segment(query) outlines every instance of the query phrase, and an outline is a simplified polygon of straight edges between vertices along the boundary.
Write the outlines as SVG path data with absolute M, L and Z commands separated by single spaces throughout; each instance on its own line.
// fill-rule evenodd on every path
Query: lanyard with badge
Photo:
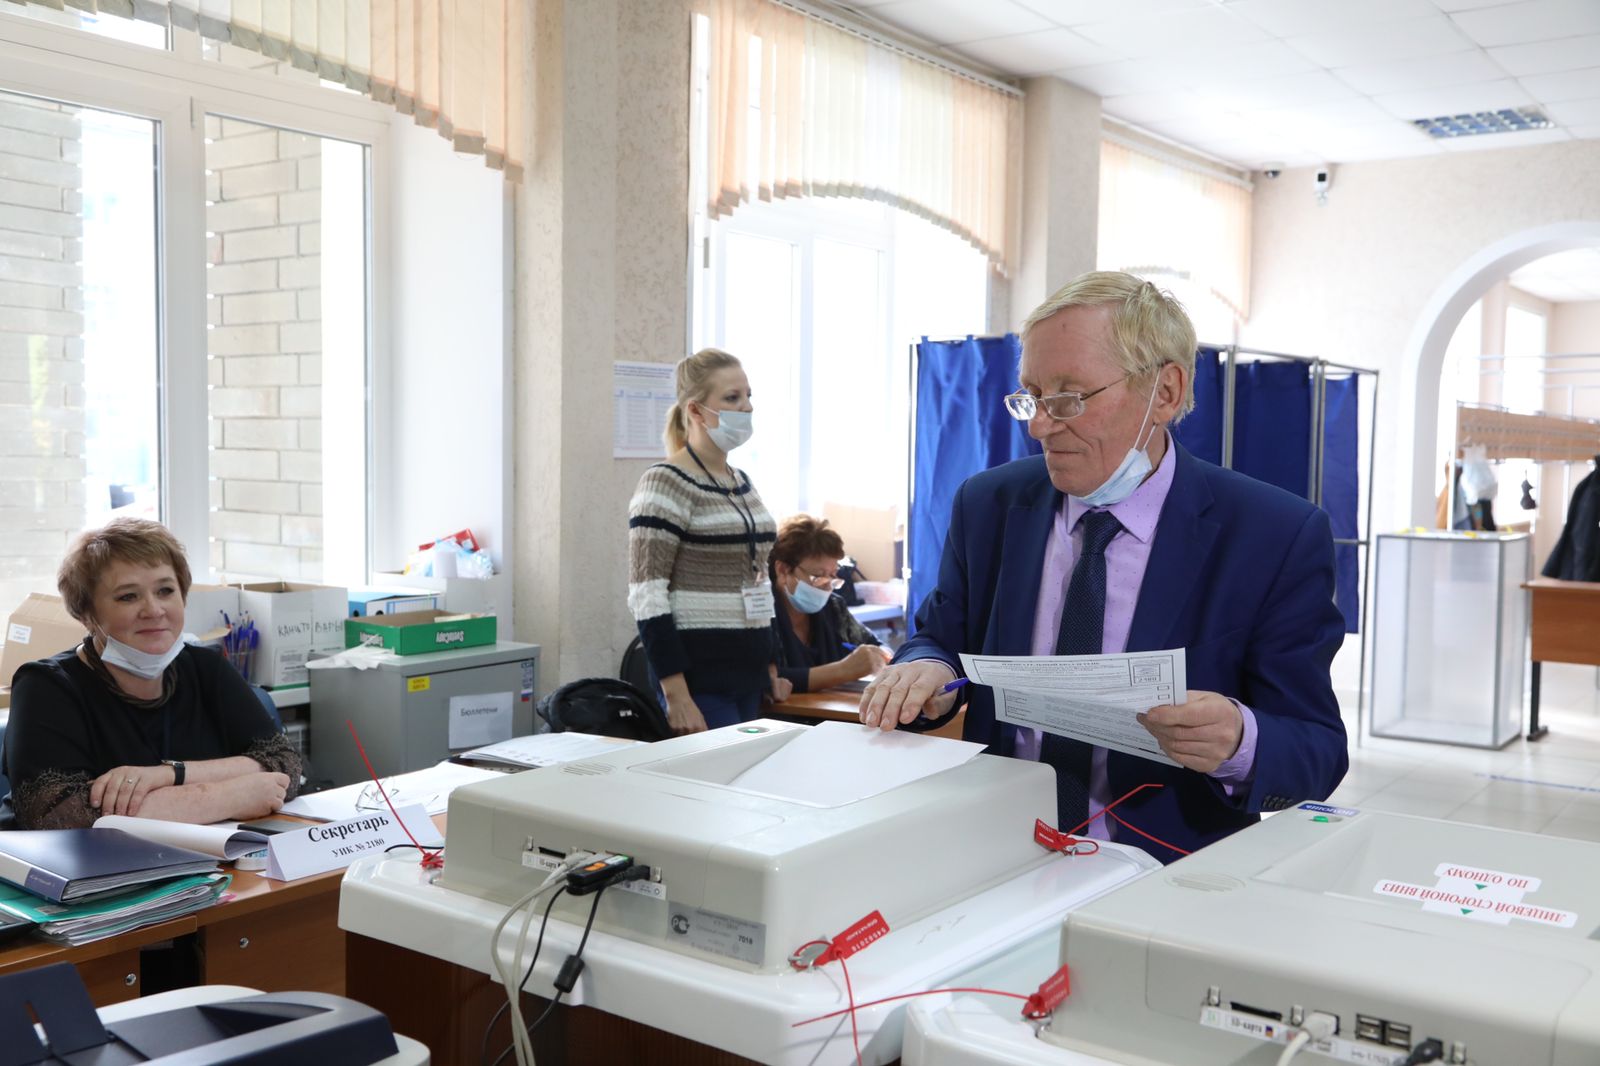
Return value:
M 744 526 L 751 580 L 742 588 L 745 618 L 750 621 L 767 621 L 773 617 L 775 602 L 771 586 L 758 560 L 757 541 L 758 525 L 751 507 L 739 497 L 737 473 L 733 475 L 734 488 L 725 490 L 691 447 L 686 446 L 686 450 L 717 489 L 724 492 Z

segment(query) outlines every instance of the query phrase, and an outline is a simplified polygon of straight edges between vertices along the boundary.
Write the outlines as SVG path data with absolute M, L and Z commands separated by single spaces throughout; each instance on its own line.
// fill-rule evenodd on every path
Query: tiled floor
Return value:
M 1551 730 L 1540 742 L 1517 740 L 1497 751 L 1367 737 L 1359 748 L 1351 741 L 1349 773 L 1330 801 L 1344 806 L 1386 810 L 1600 842 L 1600 697 L 1595 668 L 1549 664 L 1544 667 L 1541 719 Z M 1347 724 L 1354 737 L 1353 710 Z

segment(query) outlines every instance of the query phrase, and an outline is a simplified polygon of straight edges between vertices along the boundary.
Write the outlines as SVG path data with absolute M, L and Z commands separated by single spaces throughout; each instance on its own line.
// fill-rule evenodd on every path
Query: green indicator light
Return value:
M 1330 819 L 1328 817 L 1321 815 L 1313 817 L 1312 821 L 1322 823 L 1329 823 Z

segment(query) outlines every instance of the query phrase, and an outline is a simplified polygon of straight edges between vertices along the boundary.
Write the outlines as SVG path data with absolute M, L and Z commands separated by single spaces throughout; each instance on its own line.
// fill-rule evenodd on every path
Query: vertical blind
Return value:
M 1240 321 L 1249 318 L 1249 295 L 1252 191 L 1246 181 L 1195 168 L 1109 139 L 1102 142 L 1099 199 L 1098 267 L 1143 275 L 1169 274 L 1190 279 L 1216 296 Z
M 851 34 L 766 0 L 696 0 L 697 11 L 709 20 L 706 161 L 708 218 L 724 217 L 754 199 L 812 196 L 854 197 L 889 203 L 918 215 L 958 235 L 980 250 L 1003 275 L 1010 272 L 1017 251 L 1021 98 Z
M 197 32 L 202 36 L 267 56 L 342 84 L 413 116 L 420 125 L 436 129 L 459 151 L 482 154 L 489 165 L 519 179 L 525 135 L 522 96 L 533 54 L 524 39 L 523 0 L 16 0 L 45 7 L 129 17 Z

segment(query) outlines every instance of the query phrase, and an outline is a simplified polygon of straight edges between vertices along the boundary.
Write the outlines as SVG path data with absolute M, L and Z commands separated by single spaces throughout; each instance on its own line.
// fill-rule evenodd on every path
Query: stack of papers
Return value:
M 982 744 L 899 731 L 887 732 L 855 723 L 825 721 L 803 731 L 772 754 L 733 779 L 729 784 L 742 791 L 781 798 L 812 806 L 833 807 L 855 802 L 964 764 L 983 750 Z
M 457 757 L 463 760 L 525 768 L 538 768 L 576 761 L 638 745 L 641 741 L 570 732 L 537 734 L 519 737 L 466 752 Z
M 224 823 L 204 825 L 138 817 L 107 815 L 96 820 L 93 827 L 117 829 L 151 842 L 189 850 L 227 861 L 233 861 L 241 856 L 268 847 L 267 835 L 255 831 L 239 829 L 237 823 Z
M 432 767 L 382 779 L 390 801 L 396 809 L 415 805 L 424 807 L 430 816 L 447 811 L 449 794 L 459 786 L 500 777 L 499 771 L 456 764 L 446 760 Z M 284 805 L 280 813 L 324 821 L 340 821 L 381 810 L 387 813 L 388 807 L 371 780 L 300 796 Z
M 129 930 L 158 923 L 201 910 L 215 903 L 231 882 L 229 875 L 213 874 L 184 877 L 136 889 L 106 894 L 72 904 L 53 903 L 9 885 L 0 885 L 0 909 L 38 924 L 40 935 L 53 942 L 75 946 L 107 938 Z

